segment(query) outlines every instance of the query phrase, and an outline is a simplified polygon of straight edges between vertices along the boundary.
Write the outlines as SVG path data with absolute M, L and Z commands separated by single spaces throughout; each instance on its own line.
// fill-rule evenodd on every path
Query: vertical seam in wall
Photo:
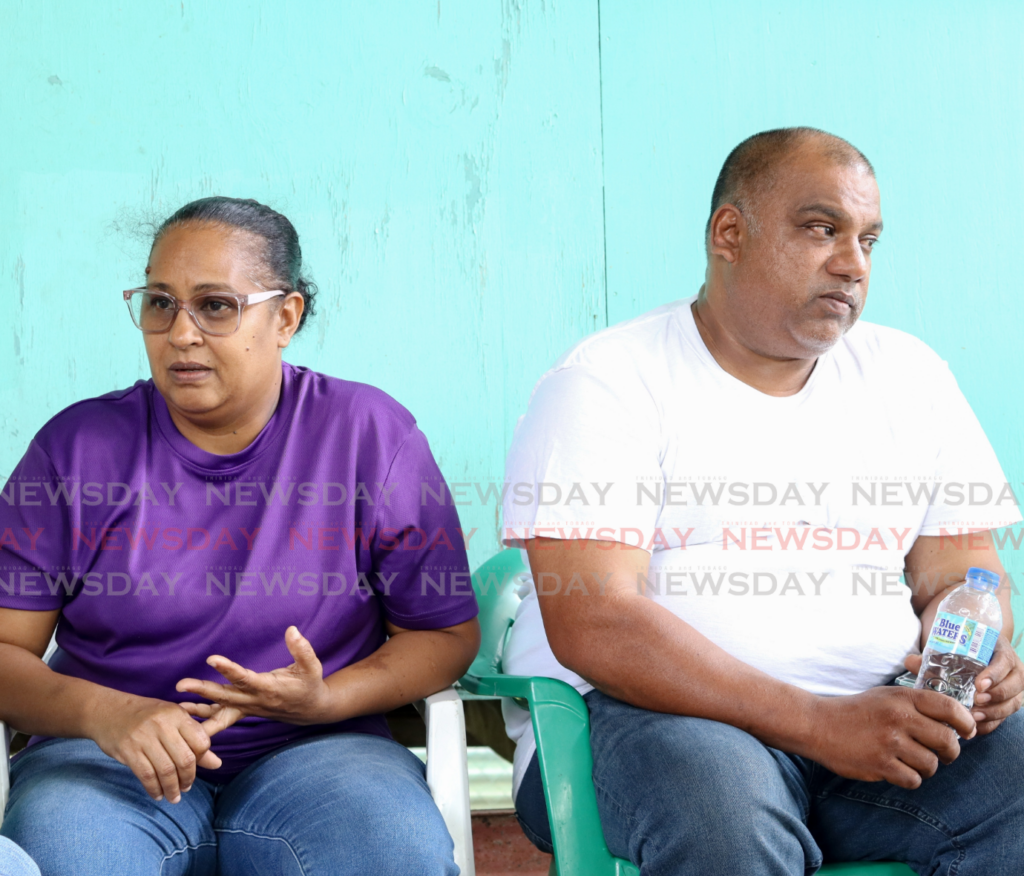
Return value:
M 610 294 L 608 284 L 607 253 L 607 233 L 606 210 L 605 177 L 604 132 L 603 107 L 603 68 L 601 26 L 601 5 L 600 0 L 596 0 L 597 12 L 598 57 L 599 87 L 599 110 L 601 157 L 602 231 L 603 264 L 605 309 L 605 327 L 609 327 L 609 300 Z

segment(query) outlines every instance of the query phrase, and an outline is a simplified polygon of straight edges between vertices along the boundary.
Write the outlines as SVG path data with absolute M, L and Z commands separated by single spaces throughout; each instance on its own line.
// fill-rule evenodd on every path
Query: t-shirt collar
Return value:
M 732 382 L 758 397 L 774 403 L 787 404 L 798 404 L 810 394 L 831 355 L 831 350 L 819 355 L 804 386 L 795 394 L 788 396 L 773 396 L 763 392 L 737 378 L 722 368 L 707 347 L 696 324 L 691 306 L 698 296 L 694 295 L 681 301 L 677 313 L 685 339 L 707 366 L 720 374 L 723 380 Z
M 243 468 L 263 454 L 276 443 L 286 424 L 291 420 L 295 405 L 294 366 L 283 361 L 281 395 L 276 409 L 257 437 L 245 448 L 237 453 L 222 455 L 209 452 L 198 447 L 182 435 L 172 420 L 166 402 L 152 380 L 149 381 L 151 402 L 159 431 L 174 452 L 192 467 L 210 473 L 224 473 Z

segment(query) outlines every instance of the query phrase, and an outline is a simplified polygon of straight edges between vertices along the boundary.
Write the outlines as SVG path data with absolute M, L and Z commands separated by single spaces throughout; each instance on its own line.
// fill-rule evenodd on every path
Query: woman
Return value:
M 2 832 L 28 850 L 44 874 L 455 873 L 451 840 L 429 794 L 419 760 L 390 738 L 382 713 L 444 688 L 464 673 L 478 648 L 479 632 L 462 536 L 454 508 L 429 498 L 443 494 L 443 479 L 412 416 L 384 392 L 283 363 L 280 354 L 308 317 L 316 289 L 300 277 L 301 255 L 295 230 L 285 217 L 253 201 L 207 197 L 172 214 L 155 235 L 143 288 L 124 292 L 134 323 L 142 330 L 153 379 L 66 408 L 40 430 L 7 485 L 0 504 L 0 602 L 0 718 L 34 737 L 12 764 L 12 790 Z M 40 659 L 56 626 L 58 650 L 47 666 Z

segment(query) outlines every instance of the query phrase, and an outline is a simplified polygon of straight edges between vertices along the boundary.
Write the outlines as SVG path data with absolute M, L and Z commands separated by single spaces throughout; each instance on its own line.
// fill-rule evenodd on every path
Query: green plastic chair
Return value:
M 610 853 L 603 837 L 592 778 L 592 760 L 588 710 L 582 697 L 573 687 L 561 681 L 542 677 L 509 676 L 502 673 L 502 657 L 519 601 L 514 584 L 514 578 L 527 570 L 517 549 L 507 549 L 496 554 L 473 574 L 473 583 L 480 609 L 481 647 L 476 659 L 457 686 L 471 695 L 486 697 L 510 697 L 530 710 L 542 782 L 550 820 L 554 854 L 550 874 L 560 876 L 640 876 L 637 866 Z M 818 871 L 824 876 L 915 876 L 906 865 L 892 862 L 829 864 Z

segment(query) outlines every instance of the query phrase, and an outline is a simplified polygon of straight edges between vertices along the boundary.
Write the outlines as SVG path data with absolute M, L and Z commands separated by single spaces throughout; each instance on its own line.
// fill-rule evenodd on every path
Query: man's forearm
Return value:
M 581 627 L 587 633 L 564 639 L 556 653 L 558 660 L 605 693 L 636 706 L 654 711 L 705 718 L 736 726 L 773 747 L 797 754 L 808 754 L 814 731 L 812 714 L 819 697 L 785 683 L 731 656 L 681 619 L 641 595 L 623 594 L 589 612 Z

